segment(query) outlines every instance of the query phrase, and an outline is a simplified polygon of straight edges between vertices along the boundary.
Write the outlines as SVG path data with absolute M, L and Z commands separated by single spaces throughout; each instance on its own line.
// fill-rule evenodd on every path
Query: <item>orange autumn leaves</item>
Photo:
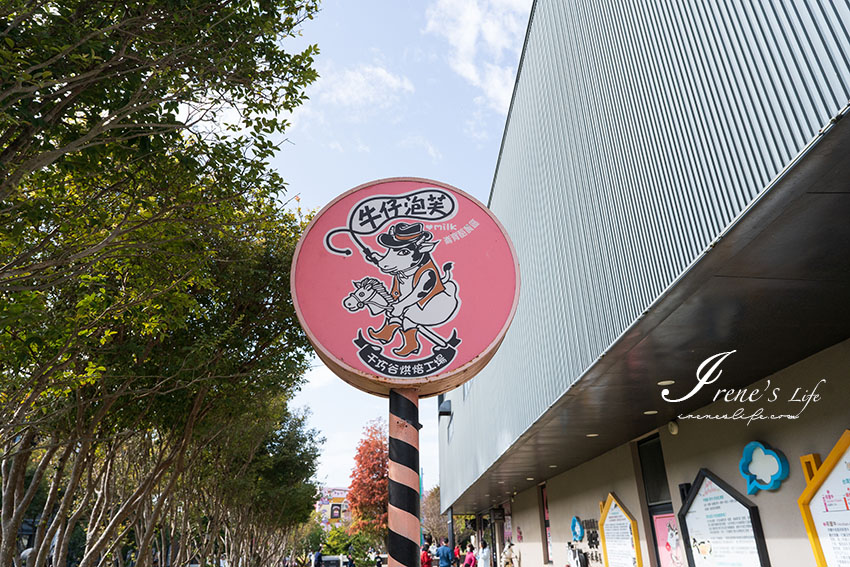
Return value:
M 350 533 L 364 532 L 382 540 L 386 534 L 388 509 L 388 443 L 387 422 L 379 418 L 368 423 L 364 429 L 363 436 L 358 444 L 355 456 L 355 465 L 351 474 L 351 483 L 348 498 L 352 514 L 352 523 L 349 529 Z

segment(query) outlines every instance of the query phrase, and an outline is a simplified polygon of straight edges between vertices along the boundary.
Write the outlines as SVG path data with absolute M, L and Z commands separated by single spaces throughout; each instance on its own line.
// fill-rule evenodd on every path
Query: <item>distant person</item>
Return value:
M 420 560 L 420 567 L 431 567 L 432 558 L 430 553 L 428 543 L 423 543 L 421 547 Z
M 475 555 L 475 547 L 471 542 L 467 547 L 467 551 L 465 559 L 463 563 L 464 567 L 476 567 L 477 562 Z
M 443 538 L 441 542 L 441 546 L 437 548 L 437 555 L 439 562 L 438 567 L 451 567 L 453 562 L 453 554 L 452 550 L 448 546 L 448 538 Z
M 313 567 L 322 567 L 323 557 L 320 546 L 315 553 L 313 559 Z
M 453 551 L 454 559 L 454 564 L 458 566 L 460 565 L 461 547 L 457 544 L 456 544 Z
M 478 557 L 479 567 L 491 567 L 491 551 L 486 541 L 482 539 L 481 544 L 479 551 Z

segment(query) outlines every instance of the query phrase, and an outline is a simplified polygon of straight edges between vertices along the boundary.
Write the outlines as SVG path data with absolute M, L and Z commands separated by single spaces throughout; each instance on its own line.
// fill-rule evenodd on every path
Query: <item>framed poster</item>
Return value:
M 659 567 L 685 567 L 685 554 L 676 517 L 673 513 L 652 515 L 652 520 L 655 536 L 657 556 L 659 563 Z
M 614 493 L 609 493 L 606 501 L 602 509 L 599 525 L 599 530 L 602 544 L 603 556 L 606 567 L 642 567 L 642 559 L 639 550 L 639 542 L 637 522 L 619 500 Z
M 701 469 L 693 483 L 686 501 L 679 512 L 678 517 L 689 565 L 693 567 L 770 567 L 769 559 L 757 507 L 728 484 L 706 469 Z
M 798 501 L 817 563 L 818 567 L 837 567 L 850 564 L 850 430 L 846 430 L 823 463 L 810 472 L 814 473 L 807 481 L 807 486 Z M 805 467 L 807 456 L 802 458 Z

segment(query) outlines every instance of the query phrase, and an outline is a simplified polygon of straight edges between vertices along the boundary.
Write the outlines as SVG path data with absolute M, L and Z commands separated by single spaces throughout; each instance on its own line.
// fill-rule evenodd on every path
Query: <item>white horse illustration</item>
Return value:
M 394 302 L 392 296 L 381 281 L 373 277 L 366 277 L 361 280 L 352 282 L 354 290 L 342 300 L 343 306 L 352 313 L 367 308 L 372 316 L 387 315 L 392 309 Z M 439 346 L 444 347 L 448 344 L 446 340 L 427 328 L 429 325 L 441 324 L 450 319 L 456 309 L 457 303 L 456 295 L 457 287 L 447 274 L 443 281 L 448 299 L 451 303 L 444 306 L 440 305 L 444 301 L 438 296 L 431 301 L 437 300 L 434 307 L 442 307 L 440 317 L 434 318 L 436 309 L 428 309 L 431 303 L 424 309 L 409 309 L 404 316 L 405 323 L 415 327 L 432 342 Z M 417 317 L 420 313 L 426 316 Z

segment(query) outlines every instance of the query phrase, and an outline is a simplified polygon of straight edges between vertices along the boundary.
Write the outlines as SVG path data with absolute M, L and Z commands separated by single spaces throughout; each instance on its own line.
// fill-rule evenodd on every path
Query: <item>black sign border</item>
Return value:
M 701 468 L 692 484 L 686 500 L 677 514 L 682 535 L 682 539 L 686 552 L 689 567 L 695 567 L 695 563 L 685 516 L 690 509 L 705 479 L 709 479 L 730 495 L 748 510 L 755 537 L 757 550 L 761 567 L 771 567 L 758 507 L 747 499 L 744 495 L 706 468 Z

